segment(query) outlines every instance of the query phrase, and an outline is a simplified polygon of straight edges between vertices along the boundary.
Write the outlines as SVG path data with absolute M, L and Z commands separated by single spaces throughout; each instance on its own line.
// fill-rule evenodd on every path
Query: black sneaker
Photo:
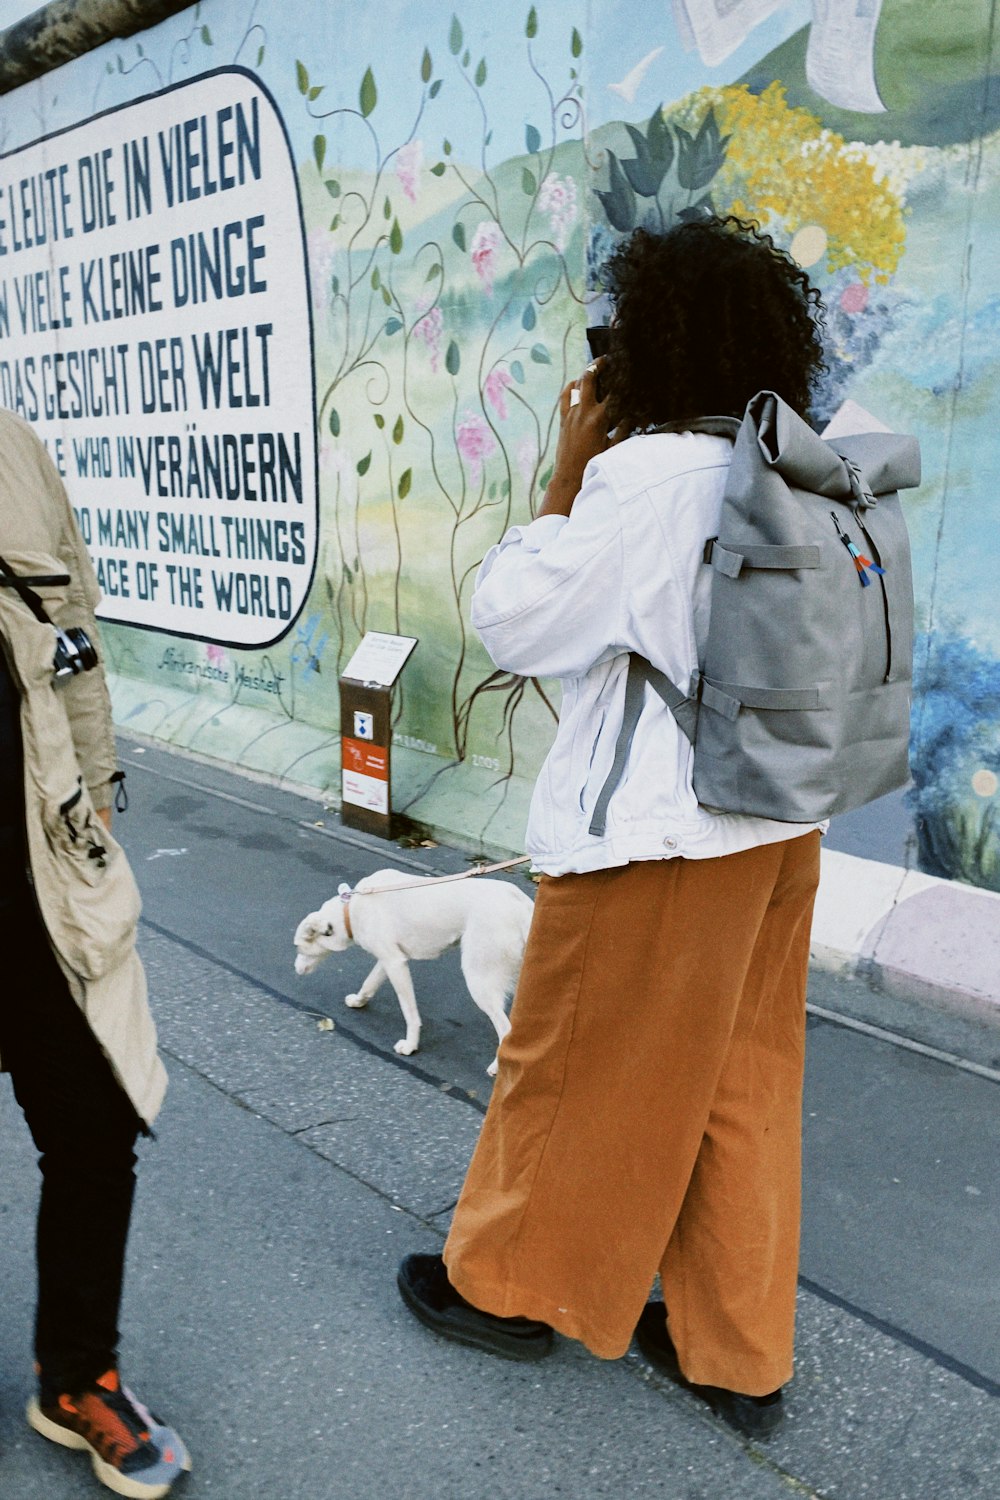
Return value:
M 510 1359 L 529 1361 L 541 1359 L 550 1353 L 553 1345 L 553 1331 L 547 1324 L 519 1317 L 499 1317 L 478 1309 L 464 1299 L 450 1283 L 442 1256 L 417 1253 L 405 1257 L 398 1270 L 397 1284 L 404 1302 L 412 1313 L 427 1327 L 451 1340 L 476 1349 Z
M 714 1413 L 745 1437 L 765 1441 L 781 1425 L 784 1414 L 782 1389 L 761 1397 L 750 1396 L 713 1386 L 695 1384 L 685 1378 L 680 1368 L 677 1354 L 667 1331 L 665 1304 L 660 1301 L 651 1301 L 643 1310 L 636 1329 L 636 1339 L 642 1352 L 653 1366 L 676 1384 L 704 1401 Z

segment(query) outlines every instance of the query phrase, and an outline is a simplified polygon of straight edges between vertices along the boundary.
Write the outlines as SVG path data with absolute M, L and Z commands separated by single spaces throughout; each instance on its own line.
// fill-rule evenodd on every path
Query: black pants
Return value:
M 11 890 L 9 874 L 0 891 L 0 1055 L 41 1157 L 42 1186 L 37 1226 L 38 1293 L 35 1348 L 41 1374 L 43 1399 L 61 1391 L 77 1391 L 116 1363 L 118 1319 L 126 1245 L 134 1188 L 134 1144 L 142 1124 L 80 1012 L 55 961 L 23 876 Z

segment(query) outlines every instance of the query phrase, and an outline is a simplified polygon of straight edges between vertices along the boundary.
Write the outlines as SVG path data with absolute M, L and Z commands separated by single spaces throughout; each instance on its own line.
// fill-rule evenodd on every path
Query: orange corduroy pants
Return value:
M 658 1271 L 672 1339 L 687 1379 L 753 1395 L 767 1394 L 791 1377 L 800 1220 L 801 1110 L 809 933 L 819 870 L 819 833 L 814 832 L 715 859 L 651 861 L 580 875 L 543 877 L 494 1091 L 443 1253 L 451 1281 L 469 1302 L 496 1315 L 538 1318 L 607 1359 L 623 1355 Z

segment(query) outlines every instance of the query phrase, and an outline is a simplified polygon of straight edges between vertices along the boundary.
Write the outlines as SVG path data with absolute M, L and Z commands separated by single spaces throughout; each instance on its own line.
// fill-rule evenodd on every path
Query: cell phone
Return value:
M 610 340 L 610 327 L 606 325 L 597 325 L 586 328 L 586 336 L 592 359 L 596 359 L 607 354 Z
M 606 325 L 596 325 L 586 328 L 586 336 L 592 359 L 596 360 L 608 353 L 610 338 L 610 327 Z M 604 399 L 606 392 L 601 381 L 600 372 L 598 372 L 595 391 L 596 398 L 600 401 Z

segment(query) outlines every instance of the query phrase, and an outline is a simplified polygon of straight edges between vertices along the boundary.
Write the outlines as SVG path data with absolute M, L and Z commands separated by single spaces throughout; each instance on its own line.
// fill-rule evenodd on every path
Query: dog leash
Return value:
M 432 884 L 446 883 L 478 877 L 517 867 L 531 862 L 531 856 L 523 856 L 515 859 L 484 865 L 478 865 L 473 868 L 453 874 L 436 877 L 428 877 L 419 881 L 386 887 L 378 887 L 363 891 L 357 891 L 345 882 L 339 885 L 337 894 L 347 909 L 351 898 L 355 894 L 365 895 L 387 893 L 394 893 L 417 888 L 425 888 Z

